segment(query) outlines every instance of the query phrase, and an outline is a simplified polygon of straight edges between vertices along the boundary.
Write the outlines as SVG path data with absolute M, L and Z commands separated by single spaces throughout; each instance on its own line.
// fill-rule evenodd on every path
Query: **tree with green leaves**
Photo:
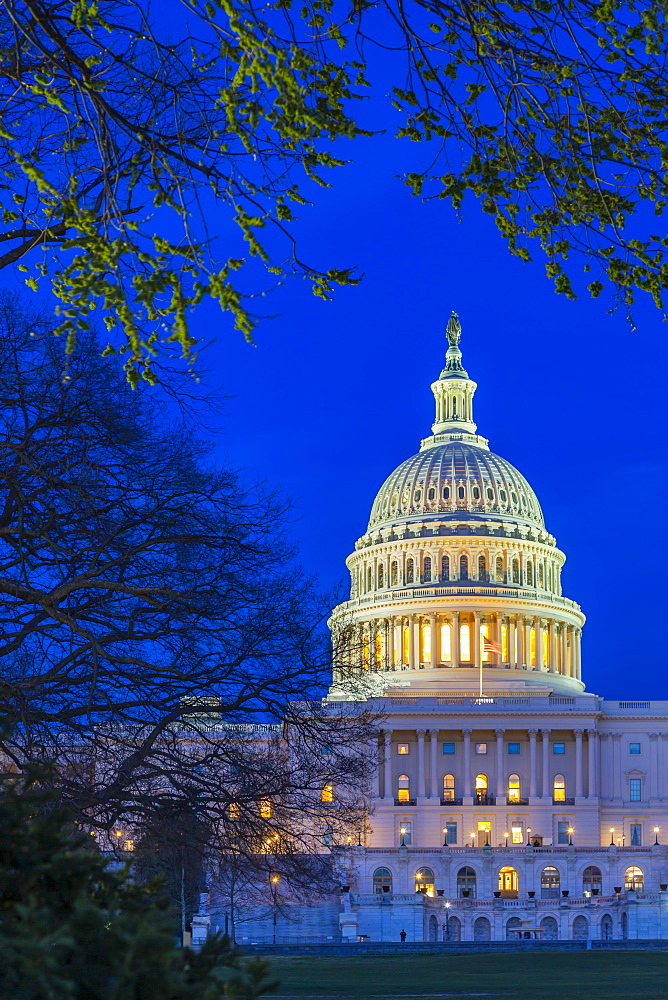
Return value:
M 351 148 L 340 143 L 361 136 L 358 100 L 390 72 L 397 136 L 423 145 L 405 179 L 414 194 L 464 207 L 470 194 L 494 219 L 511 252 L 526 260 L 538 252 L 559 293 L 574 295 L 572 260 L 580 256 L 592 296 L 609 286 L 627 306 L 642 289 L 660 305 L 668 277 L 665 255 L 668 239 L 659 222 L 666 207 L 665 73 L 666 7 L 658 0 L 575 0 L 567 4 L 552 0 L 376 0 L 305 0 L 297 11 L 288 0 L 257 7 L 251 0 L 182 0 L 180 18 L 150 7 L 147 0 L 5 0 L 0 56 L 2 265 L 24 268 L 28 285 L 50 284 L 60 302 L 57 331 L 66 337 L 69 351 L 95 309 L 110 329 L 108 351 L 123 353 L 128 380 L 155 379 L 155 359 L 173 349 L 192 356 L 198 346 L 188 324 L 191 311 L 207 296 L 217 301 L 247 338 L 257 321 L 257 298 L 289 275 L 303 275 L 319 296 L 360 278 L 349 266 L 314 267 L 300 258 L 293 227 L 295 210 L 311 197 L 311 184 L 327 184 Z M 217 239 L 206 224 L 212 206 L 220 206 L 230 224 Z
M 0 999 L 5 1000 L 223 1000 L 254 1000 L 276 989 L 264 962 L 242 960 L 224 937 L 210 936 L 198 953 L 176 947 L 168 902 L 155 882 L 141 887 L 125 870 L 112 870 L 108 859 L 98 854 L 89 835 L 76 829 L 68 812 L 57 804 L 49 768 L 31 763 L 20 773 L 0 773 Z

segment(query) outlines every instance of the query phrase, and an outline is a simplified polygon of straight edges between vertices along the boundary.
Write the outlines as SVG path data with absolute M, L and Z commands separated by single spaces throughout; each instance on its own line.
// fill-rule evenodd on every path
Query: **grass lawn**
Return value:
M 272 972 L 281 982 L 276 994 L 283 998 L 302 998 L 367 1000 L 371 998 L 410 998 L 485 997 L 489 1000 L 580 1000 L 668 1000 L 668 953 L 651 952 L 590 952 L 569 953 L 513 953 L 458 955 L 428 955 L 336 957 L 314 956 L 270 956 Z

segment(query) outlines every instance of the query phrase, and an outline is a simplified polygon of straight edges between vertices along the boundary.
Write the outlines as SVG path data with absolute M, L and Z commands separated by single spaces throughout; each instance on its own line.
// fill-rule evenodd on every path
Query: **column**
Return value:
M 431 666 L 432 668 L 440 663 L 440 644 L 437 637 L 437 618 L 435 613 L 432 613 L 429 618 L 431 637 Z
M 451 635 L 452 659 L 452 667 L 459 667 L 460 663 L 460 631 L 459 612 L 452 612 Z
M 390 619 L 385 618 L 383 622 L 384 627 L 383 628 L 383 666 L 382 668 L 385 672 L 391 670 L 393 665 L 392 656 L 393 651 L 392 647 L 393 631 L 391 627 Z
M 530 740 L 530 765 L 529 788 L 529 795 L 530 799 L 536 797 L 537 791 L 537 773 L 536 750 L 536 741 L 537 729 L 528 729 Z
M 535 668 L 538 672 L 543 670 L 543 636 L 542 619 L 538 617 L 534 619 L 534 626 L 536 639 L 535 643 L 536 655 L 536 661 Z
M 507 633 L 508 637 L 508 662 L 511 669 L 517 669 L 517 638 L 516 621 L 515 616 L 510 615 L 508 619 Z
M 531 669 L 530 660 L 530 638 L 531 620 L 526 618 L 522 618 L 523 628 L 522 627 L 523 635 L 523 663 L 527 669 Z
M 501 628 L 502 622 L 502 616 L 498 612 L 495 616 L 494 631 L 495 640 L 501 652 L 495 655 L 494 661 L 496 666 L 500 666 L 505 662 L 503 656 Z M 507 631 L 507 637 L 508 635 L 508 629 Z
M 659 759 L 660 773 L 664 775 L 666 764 L 666 744 L 668 740 L 668 734 L 662 733 L 661 735 L 659 752 L 660 754 Z M 661 801 L 665 800 L 666 797 L 663 793 L 663 785 L 659 788 Z
M 470 740 L 472 729 L 462 729 L 463 736 L 464 764 L 464 768 L 463 787 L 465 796 L 472 796 L 471 760 L 471 742 Z
M 473 639 L 474 663 L 476 670 L 480 671 L 481 661 L 481 646 L 480 635 L 481 613 L 475 610 L 474 614 Z
M 542 741 L 542 782 L 541 795 L 544 799 L 549 798 L 551 801 L 552 795 L 552 790 L 550 786 L 549 771 L 549 751 L 550 729 L 541 729 Z
M 504 738 L 505 730 L 502 728 L 495 729 L 496 739 L 496 767 L 497 771 L 496 780 L 496 787 L 497 805 L 498 799 L 506 794 L 504 768 Z
M 574 648 L 573 646 L 574 666 L 574 675 L 579 681 L 581 678 L 580 647 L 581 633 L 581 629 L 574 629 L 573 636 Z
M 377 621 L 373 619 L 368 623 L 369 635 L 369 661 L 370 669 L 374 671 L 378 669 L 378 665 L 376 651 L 376 641 Z
M 394 670 L 400 670 L 402 662 L 402 618 L 395 616 L 393 619 L 393 637 L 392 660 Z M 395 649 L 396 651 L 396 663 L 395 660 Z
M 418 773 L 417 792 L 418 796 L 426 796 L 425 777 L 425 729 L 417 729 L 418 745 Z
M 414 615 L 408 615 L 409 643 L 409 669 L 416 669 L 415 630 Z
M 379 756 L 379 749 L 378 734 L 374 738 L 369 741 L 369 748 L 371 763 L 371 793 L 373 797 L 380 797 L 380 779 Z
M 576 765 L 575 788 L 575 793 L 576 799 L 583 796 L 583 741 L 582 743 L 583 730 L 579 729 L 574 730 L 576 744 Z
M 394 799 L 392 784 L 392 758 L 391 754 L 392 746 L 392 731 L 387 729 L 383 731 L 384 739 L 384 782 L 383 799 Z
M 564 622 L 561 627 L 561 660 L 562 658 L 561 667 L 561 671 L 564 676 L 568 676 L 568 627 Z
M 596 729 L 587 729 L 588 741 L 588 797 L 591 798 L 597 797 L 599 793 L 598 788 L 598 756 L 597 752 L 598 746 L 598 735 Z
M 552 618 L 549 621 L 549 660 L 548 667 L 550 673 L 556 673 L 558 668 L 557 657 L 557 642 L 555 622 Z
M 430 741 L 430 782 L 429 797 L 433 798 L 440 798 L 438 791 L 438 729 L 429 729 Z
M 622 776 L 621 769 L 621 734 L 612 734 L 613 760 L 613 793 L 614 799 L 619 800 L 622 798 L 621 783 Z
M 613 789 L 612 754 L 608 744 L 610 734 L 601 732 L 598 736 L 598 761 L 600 777 L 599 792 L 600 797 L 606 799 L 613 799 Z
M 659 737 L 659 733 L 649 733 L 650 745 L 649 789 L 649 798 L 653 800 L 657 799 L 659 795 L 658 790 L 659 762 L 658 745 Z

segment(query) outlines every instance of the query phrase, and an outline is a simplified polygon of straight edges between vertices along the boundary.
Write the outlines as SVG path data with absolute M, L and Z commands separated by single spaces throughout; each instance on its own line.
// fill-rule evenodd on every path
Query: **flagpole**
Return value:
M 479 697 L 482 698 L 483 694 L 483 657 L 484 656 L 480 655 L 479 678 Z

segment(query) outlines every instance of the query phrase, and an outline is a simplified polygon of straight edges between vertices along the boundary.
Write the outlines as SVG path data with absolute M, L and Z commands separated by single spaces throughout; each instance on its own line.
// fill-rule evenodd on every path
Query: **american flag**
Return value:
M 483 636 L 483 652 L 486 654 L 495 654 L 502 655 L 502 649 L 499 643 L 492 639 L 486 636 Z

